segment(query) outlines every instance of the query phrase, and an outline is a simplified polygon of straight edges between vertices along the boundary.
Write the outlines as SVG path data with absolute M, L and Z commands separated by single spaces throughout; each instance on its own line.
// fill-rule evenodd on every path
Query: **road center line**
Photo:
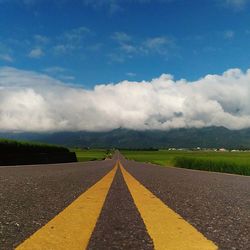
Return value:
M 207 239 L 191 225 L 186 221 L 179 215 L 172 210 L 158 198 L 142 185 L 131 175 L 125 170 L 121 163 L 119 163 L 126 183 L 137 207 L 146 226 L 148 232 L 153 241 L 156 250 L 178 250 L 182 249 L 189 250 L 214 250 L 218 248 L 213 242 Z
M 16 248 L 18 250 L 36 250 L 40 249 L 53 250 L 69 249 L 73 250 L 84 249 L 86 248 L 104 203 L 117 169 L 117 163 L 114 168 L 99 181 L 82 194 L 66 208 L 49 222 Z

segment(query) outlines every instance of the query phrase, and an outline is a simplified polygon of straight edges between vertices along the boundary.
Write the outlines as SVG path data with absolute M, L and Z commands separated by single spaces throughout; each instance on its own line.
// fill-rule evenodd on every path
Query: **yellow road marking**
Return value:
M 156 250 L 213 250 L 218 249 L 216 245 L 211 241 L 207 239 L 191 225 L 182 218 L 176 213 L 165 205 L 165 204 L 142 185 L 131 175 L 126 171 L 120 163 L 120 166 L 126 183 L 145 224 L 148 232 L 153 241 Z
M 86 248 L 102 208 L 115 174 L 117 169 L 117 164 L 110 172 L 94 185 L 81 195 L 72 203 L 43 227 L 35 233 L 15 249 L 19 250 L 56 250 L 67 249 L 74 250 Z

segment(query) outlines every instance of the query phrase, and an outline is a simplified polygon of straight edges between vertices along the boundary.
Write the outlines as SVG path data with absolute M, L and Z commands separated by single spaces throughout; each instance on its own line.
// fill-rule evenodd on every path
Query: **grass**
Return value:
M 127 157 L 127 158 L 142 162 L 149 162 L 160 165 L 165 166 L 175 166 L 185 168 L 204 170 L 210 171 L 230 173 L 237 174 L 246 175 L 250 176 L 250 152 L 221 152 L 199 151 L 170 151 L 166 150 L 152 151 L 131 151 L 125 150 L 121 152 Z
M 78 162 L 91 161 L 98 160 L 102 160 L 106 158 L 111 156 L 112 154 L 110 150 L 100 149 L 72 149 L 72 151 L 76 153 L 77 158 Z
M 250 176 L 250 163 L 245 162 L 245 160 L 239 159 L 235 159 L 230 157 L 227 159 L 215 159 L 207 157 L 206 158 L 184 157 L 186 156 L 182 157 L 179 157 L 175 158 L 175 162 L 174 165 L 178 167 L 186 168 L 190 169 L 203 170 L 217 172 L 229 173 L 234 174 L 246 175 Z

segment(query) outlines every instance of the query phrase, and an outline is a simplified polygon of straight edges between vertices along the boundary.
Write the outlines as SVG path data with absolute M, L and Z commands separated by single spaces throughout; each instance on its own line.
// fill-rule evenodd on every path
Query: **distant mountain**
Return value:
M 171 147 L 182 148 L 193 148 L 197 147 L 208 148 L 219 148 L 223 147 L 228 148 L 250 148 L 250 129 L 236 130 L 230 130 L 223 127 L 207 127 L 205 128 L 175 129 L 167 131 L 151 130 L 143 131 L 139 131 L 124 129 L 118 129 L 107 132 L 87 132 L 83 131 L 79 132 L 67 132 L 45 133 L 0 133 L 0 137 L 5 138 L 21 140 L 25 140 L 43 142 L 68 146 L 81 147 L 110 148 L 114 147 L 117 148 L 136 148 L 140 149 L 147 148 L 167 148 Z

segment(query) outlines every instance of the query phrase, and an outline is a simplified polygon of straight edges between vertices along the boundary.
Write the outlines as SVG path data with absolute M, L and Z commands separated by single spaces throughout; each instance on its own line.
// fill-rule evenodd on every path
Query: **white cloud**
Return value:
M 52 66 L 54 67 L 50 67 L 43 70 L 44 72 L 52 74 L 63 73 L 68 70 L 65 70 L 67 69 L 57 66 Z
M 112 38 L 116 41 L 120 43 L 128 42 L 132 40 L 131 35 L 130 37 L 127 33 L 123 32 L 115 32 L 112 36 Z
M 115 51 L 113 53 L 109 54 L 109 57 L 112 61 L 117 62 L 124 62 L 126 58 L 132 58 L 135 53 L 136 55 L 139 51 L 139 45 L 136 45 L 131 36 L 124 32 L 115 32 L 111 37 L 118 45 L 118 47 L 115 47 Z
M 44 54 L 43 50 L 40 48 L 36 48 L 32 49 L 28 55 L 30 58 L 37 58 L 35 59 L 41 58 Z
M 158 48 L 168 43 L 168 40 L 164 37 L 154 37 L 156 38 L 147 39 L 146 43 L 145 41 L 145 46 L 152 49 Z
M 124 81 L 114 84 L 98 85 L 92 90 L 86 90 L 82 88 L 66 84 L 53 78 L 33 72 L 24 71 L 13 68 L 0 68 L 0 130 L 41 131 L 84 130 L 92 130 L 96 131 L 113 129 L 121 127 L 132 129 L 166 129 L 186 127 L 222 126 L 232 129 L 238 129 L 250 127 L 250 70 L 244 73 L 238 69 L 231 69 L 220 75 L 208 75 L 195 82 L 184 80 L 175 81 L 171 75 L 164 74 L 158 78 L 148 81 L 136 82 Z
M 137 48 L 134 46 L 130 44 L 121 44 L 120 47 L 121 50 L 128 54 L 138 53 L 137 52 Z
M 72 52 L 72 51 L 82 49 L 84 44 L 84 39 L 85 39 L 87 35 L 91 34 L 91 31 L 87 28 L 83 26 L 66 31 L 56 39 L 58 40 L 56 44 L 56 45 L 53 46 L 53 49 L 56 54 L 64 54 Z
M 166 54 L 168 50 L 170 47 L 174 47 L 175 46 L 174 41 L 166 37 L 160 36 L 162 37 L 155 37 L 147 39 L 144 43 L 142 49 L 146 52 L 156 52 L 160 54 Z
M 94 9 L 98 9 L 104 7 L 108 9 L 110 13 L 114 13 L 122 10 L 125 8 L 126 4 L 130 3 L 139 4 L 147 4 L 156 2 L 159 3 L 169 3 L 177 0 L 83 0 L 83 2 L 85 5 L 93 7 Z
M 110 59 L 115 62 L 124 62 L 128 58 L 132 58 L 136 55 L 146 55 L 157 54 L 165 57 L 170 54 L 170 52 L 174 51 L 177 47 L 173 39 L 166 36 L 159 36 L 148 38 L 140 39 L 133 37 L 128 34 L 124 32 L 116 32 L 110 37 L 119 45 L 115 47 L 113 53 L 109 54 Z
M 224 36 L 226 39 L 230 39 L 234 38 L 235 34 L 236 33 L 232 30 L 228 30 L 224 32 Z
M 56 54 L 63 54 L 67 52 L 69 50 L 71 50 L 71 46 L 70 49 L 67 45 L 61 44 L 59 44 L 55 46 L 54 45 L 53 49 Z
M 227 6 L 236 10 L 241 10 L 245 8 L 250 1 L 248 0 L 218 0 L 220 1 L 226 6 Z
M 136 73 L 132 72 L 128 72 L 125 74 L 129 77 L 135 77 L 136 75 Z
M 75 76 L 69 75 L 63 75 L 59 76 L 60 78 L 61 79 L 67 81 L 74 81 L 76 79 Z
M 119 63 L 123 63 L 125 61 L 126 57 L 127 56 L 120 53 L 114 52 L 116 53 L 110 53 L 107 55 L 111 62 Z
M 3 3 L 14 3 L 23 4 L 28 6 L 32 5 L 30 6 L 41 3 L 47 0 L 0 0 L 0 4 Z
M 168 4 L 176 1 L 178 0 L 81 0 L 79 1 L 85 5 L 85 6 L 89 6 L 95 9 L 105 8 L 106 9 L 112 14 L 123 10 L 126 8 L 126 4 L 142 4 L 159 3 L 163 4 L 164 3 Z M 32 6 L 43 3 L 44 2 L 53 2 L 60 5 L 70 3 L 70 0 L 0 0 L 0 4 L 5 3 L 14 3 L 23 4 L 27 6 Z M 232 8 L 236 10 L 241 10 L 245 8 L 246 6 L 250 1 L 250 0 L 213 0 L 220 5 L 223 5 Z M 211 1 L 212 5 L 213 1 Z
M 75 28 L 64 33 L 64 39 L 65 39 L 71 42 L 81 42 L 82 40 L 85 36 L 85 35 L 89 33 L 90 31 L 89 29 L 83 26 L 77 28 Z
M 2 60 L 6 62 L 13 62 L 14 60 L 11 55 L 7 54 L 0 54 L 0 60 Z
M 49 43 L 50 39 L 46 36 L 42 35 L 34 35 L 34 38 L 37 43 L 40 44 L 44 45 L 45 44 Z
M 103 7 L 109 8 L 108 9 L 110 13 L 114 13 L 122 9 L 121 4 L 121 0 L 83 0 L 83 2 L 84 4 L 92 7 L 96 9 Z
M 1 40 L 0 42 L 0 61 L 3 61 L 8 63 L 12 63 L 14 60 L 13 55 L 12 57 L 13 53 L 13 50 L 11 49 L 6 41 L 3 43 Z
M 44 69 L 43 72 L 44 72 L 52 76 L 58 78 L 56 79 L 61 79 L 65 81 L 71 81 L 71 82 L 75 80 L 75 76 L 69 75 L 67 74 L 70 73 L 71 73 L 70 70 L 67 69 L 62 67 L 56 66 L 52 66 L 54 67 L 49 67 Z

